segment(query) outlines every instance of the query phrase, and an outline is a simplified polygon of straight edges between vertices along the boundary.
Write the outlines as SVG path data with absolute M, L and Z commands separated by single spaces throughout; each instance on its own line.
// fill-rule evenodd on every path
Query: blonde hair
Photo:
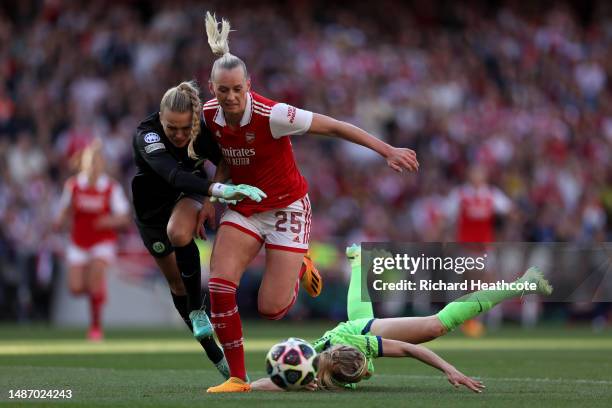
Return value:
M 188 152 L 189 157 L 195 160 L 198 158 L 194 148 L 194 144 L 199 134 L 201 125 L 200 116 L 202 108 L 202 104 L 199 95 L 199 90 L 195 81 L 187 81 L 181 83 L 177 86 L 169 89 L 166 91 L 160 103 L 160 114 L 167 110 L 180 113 L 192 111 L 192 122 Z
M 344 384 L 360 382 L 367 372 L 367 360 L 364 354 L 357 349 L 353 347 L 345 345 L 334 345 L 331 348 L 320 353 L 318 357 L 318 368 L 317 375 L 320 387 L 325 390 L 334 390 L 342 388 Z
M 220 57 L 215 60 L 211 71 L 210 80 L 213 81 L 216 72 L 220 69 L 230 70 L 240 66 L 243 70 L 245 79 L 248 78 L 248 72 L 245 63 L 238 57 L 230 53 L 228 38 L 231 28 L 229 21 L 225 19 L 218 22 L 215 15 L 207 11 L 205 19 L 205 25 L 208 42 L 214 55 Z M 218 28 L 221 23 L 221 29 Z
M 91 176 L 93 170 L 96 170 L 93 166 L 95 157 L 99 156 L 103 159 L 102 141 L 98 138 L 95 138 L 82 151 L 79 158 L 79 170 Z

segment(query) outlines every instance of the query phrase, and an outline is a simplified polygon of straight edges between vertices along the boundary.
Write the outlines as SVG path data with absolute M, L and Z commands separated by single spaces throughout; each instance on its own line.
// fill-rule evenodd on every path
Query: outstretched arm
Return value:
M 250 384 L 253 391 L 284 391 L 284 390 L 273 383 L 270 378 L 266 377 L 265 377 L 255 381 Z
M 135 139 L 135 144 L 140 156 L 153 170 L 171 186 L 176 190 L 185 193 L 195 193 L 195 194 L 212 196 L 229 200 L 235 200 L 239 201 L 245 198 L 249 198 L 259 203 L 266 196 L 264 192 L 253 186 L 245 185 L 231 186 L 216 182 L 209 181 L 196 174 L 182 169 L 173 155 L 168 152 L 165 145 L 161 142 L 158 135 L 157 142 L 152 143 L 148 143 L 146 139 L 148 132 L 140 130 Z M 212 161 L 218 163 L 221 159 L 218 153 L 217 158 Z
M 338 137 L 351 142 L 370 148 L 385 158 L 389 167 L 398 172 L 402 172 L 404 168 L 411 171 L 418 171 L 419 165 L 415 151 L 405 148 L 397 148 L 390 145 L 377 138 L 360 128 L 345 122 L 337 120 L 327 116 L 314 113 L 309 132 L 333 137 Z
M 251 383 L 251 389 L 254 391 L 285 391 L 273 383 L 269 377 L 265 377 L 255 381 Z M 318 388 L 316 380 L 303 387 L 304 390 L 313 391 L 317 390 Z
M 383 349 L 383 357 L 412 357 L 421 361 L 445 373 L 449 382 L 457 388 L 459 385 L 463 385 L 473 391 L 479 393 L 485 388 L 482 382 L 471 378 L 465 375 L 432 351 L 422 346 L 389 339 L 382 339 Z

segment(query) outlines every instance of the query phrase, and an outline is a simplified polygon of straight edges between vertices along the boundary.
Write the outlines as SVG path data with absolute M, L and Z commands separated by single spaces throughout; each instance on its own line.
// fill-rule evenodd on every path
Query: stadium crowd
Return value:
M 199 81 L 207 99 L 206 86 L 213 58 L 205 42 L 203 19 L 205 10 L 213 10 L 233 23 L 232 50 L 249 64 L 254 90 L 294 105 L 355 123 L 394 145 L 416 149 L 422 167 L 417 175 L 395 174 L 379 157 L 357 147 L 314 136 L 292 138 L 298 163 L 309 183 L 314 212 L 313 240 L 338 246 L 360 241 L 453 241 L 452 225 L 445 212 L 445 200 L 452 188 L 464 183 L 469 166 L 477 162 L 487 168 L 490 182 L 503 190 L 516 206 L 516 215 L 500 221 L 497 240 L 602 242 L 612 237 L 612 75 L 612 6 L 607 2 L 542 2 L 537 5 L 520 2 L 406 2 L 383 0 L 376 3 L 351 2 L 349 7 L 320 0 L 280 2 L 119 1 L 99 1 L 31 0 L 3 2 L 0 8 L 0 305 L 0 318 L 44 318 L 45 309 L 32 305 L 49 301 L 64 241 L 51 227 L 63 181 L 74 171 L 73 158 L 94 137 L 102 139 L 111 174 L 123 182 L 127 192 L 133 169 L 130 140 L 139 121 L 157 108 L 164 90 L 192 77 Z M 330 289 L 320 310 L 344 310 L 344 305 L 333 307 L 334 281 L 344 282 L 340 256 L 324 262 Z

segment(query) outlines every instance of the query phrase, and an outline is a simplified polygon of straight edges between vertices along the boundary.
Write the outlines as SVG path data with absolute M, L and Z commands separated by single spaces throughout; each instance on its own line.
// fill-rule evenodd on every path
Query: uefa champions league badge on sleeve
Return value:
M 148 154 L 152 153 L 154 151 L 161 150 L 165 150 L 165 145 L 161 142 L 161 138 L 156 132 L 150 132 L 144 135 L 144 140 L 146 144 L 144 147 L 145 152 Z
M 159 142 L 161 139 L 159 135 L 157 133 L 153 132 L 148 132 L 150 133 L 145 134 L 144 139 L 145 142 L 149 144 Z

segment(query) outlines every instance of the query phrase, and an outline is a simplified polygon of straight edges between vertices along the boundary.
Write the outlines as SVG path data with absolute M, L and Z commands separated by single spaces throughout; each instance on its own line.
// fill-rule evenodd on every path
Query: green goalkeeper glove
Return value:
M 227 200 L 223 198 L 220 198 L 212 196 L 210 198 L 210 202 L 215 203 L 213 202 L 218 202 L 222 204 L 231 205 L 236 205 L 238 201 L 236 200 Z M 223 184 L 230 185 L 234 185 L 231 179 L 229 179 Z
M 210 198 L 210 202 L 215 203 L 213 202 L 218 202 L 222 204 L 232 205 L 236 205 L 238 201 L 236 200 L 227 200 L 223 198 L 219 198 L 212 196 Z
M 245 198 L 249 198 L 255 202 L 259 202 L 268 196 L 261 190 L 259 188 L 244 184 L 235 185 L 218 183 L 214 183 L 211 187 L 211 197 L 215 197 L 218 199 L 223 199 L 227 201 L 240 201 Z

